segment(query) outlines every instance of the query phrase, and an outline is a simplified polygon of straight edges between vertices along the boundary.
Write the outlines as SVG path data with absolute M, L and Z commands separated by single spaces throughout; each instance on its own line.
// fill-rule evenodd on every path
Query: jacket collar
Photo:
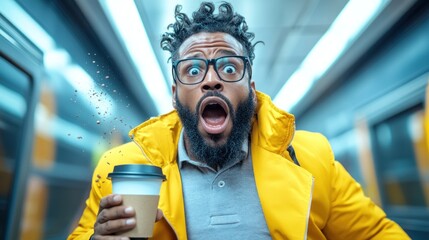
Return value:
M 141 149 L 143 156 L 147 156 L 152 164 L 163 167 L 164 166 L 175 161 L 177 157 L 177 149 L 182 127 L 179 116 L 175 110 L 169 112 L 169 113 L 152 118 L 136 127 L 129 132 L 129 136 Z
M 143 154 L 147 156 L 153 164 L 160 166 L 176 161 L 177 155 L 177 148 L 182 126 L 178 113 L 174 110 L 169 113 L 152 118 L 133 129 L 129 133 L 130 138 L 137 143 L 142 150 Z M 258 137 L 258 145 L 268 151 L 278 154 L 282 154 L 290 144 L 293 138 L 295 131 L 295 120 L 294 116 L 276 107 L 272 102 L 269 96 L 261 92 L 257 91 L 257 103 L 255 119 L 258 125 L 258 132 L 256 136 Z M 253 129 L 255 129 L 255 120 L 253 123 Z
M 295 120 L 294 116 L 276 107 L 271 100 L 269 96 L 260 92 L 257 92 L 258 105 L 257 106 L 256 113 L 257 126 L 254 122 L 252 130 L 253 132 L 257 131 L 257 134 L 253 133 L 251 138 L 257 137 L 259 146 L 268 151 L 278 154 L 282 154 L 291 143 L 295 132 Z

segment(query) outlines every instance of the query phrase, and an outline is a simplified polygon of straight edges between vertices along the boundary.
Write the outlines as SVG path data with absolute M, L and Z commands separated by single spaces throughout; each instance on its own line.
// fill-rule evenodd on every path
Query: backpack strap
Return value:
M 301 166 L 300 165 L 296 157 L 294 149 L 291 144 L 287 149 L 287 152 L 288 150 L 290 156 L 294 162 L 297 166 Z

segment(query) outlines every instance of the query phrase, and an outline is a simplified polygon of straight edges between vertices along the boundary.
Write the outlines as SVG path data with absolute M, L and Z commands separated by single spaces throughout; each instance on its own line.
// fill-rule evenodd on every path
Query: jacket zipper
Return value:
M 140 144 L 135 141 L 134 135 L 133 133 L 130 137 L 132 141 L 136 144 L 141 151 L 144 157 L 153 165 L 154 165 L 153 163 L 147 155 L 143 149 L 140 145 Z
M 310 195 L 310 203 L 307 211 L 306 222 L 305 233 L 304 240 L 308 239 L 307 238 L 308 232 L 308 227 L 310 214 L 312 198 L 313 193 L 314 189 L 314 180 L 315 180 L 313 176 L 312 179 L 312 183 Z

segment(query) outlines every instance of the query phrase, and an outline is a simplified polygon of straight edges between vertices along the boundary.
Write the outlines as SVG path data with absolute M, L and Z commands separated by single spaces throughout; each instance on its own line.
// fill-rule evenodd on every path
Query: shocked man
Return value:
M 335 159 L 327 140 L 320 134 L 295 130 L 294 116 L 278 109 L 266 94 L 256 91 L 252 75 L 254 55 L 253 33 L 249 32 L 244 18 L 233 11 L 230 3 L 221 3 L 216 15 L 214 3 L 202 3 L 190 19 L 177 5 L 175 13 L 176 22 L 170 25 L 171 32 L 164 33 L 161 43 L 163 49 L 171 53 L 174 84 L 172 86 L 174 111 L 149 120 L 129 132 L 133 141 L 106 152 L 95 169 L 91 190 L 81 220 L 69 239 L 124 239 L 114 234 L 136 227 L 134 208 L 123 205 L 121 196 L 111 194 L 111 182 L 106 178 L 115 165 L 133 163 L 154 164 L 160 167 L 167 178 L 161 188 L 158 214 L 152 239 L 375 239 L 409 239 L 404 231 L 395 223 L 387 218 L 384 212 L 365 196 L 360 186 Z

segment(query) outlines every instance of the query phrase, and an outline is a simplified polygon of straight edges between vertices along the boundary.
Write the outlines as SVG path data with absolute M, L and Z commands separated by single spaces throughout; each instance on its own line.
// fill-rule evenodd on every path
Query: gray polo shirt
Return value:
M 256 187 L 248 142 L 247 140 L 243 146 L 243 150 L 248 153 L 245 158 L 232 163 L 217 171 L 204 163 L 190 159 L 186 152 L 182 130 L 179 142 L 178 151 L 178 160 L 182 181 L 185 209 L 187 232 L 189 239 L 202 239 L 206 240 L 223 239 L 255 239 L 260 240 L 267 239 L 271 239 L 262 210 Z

